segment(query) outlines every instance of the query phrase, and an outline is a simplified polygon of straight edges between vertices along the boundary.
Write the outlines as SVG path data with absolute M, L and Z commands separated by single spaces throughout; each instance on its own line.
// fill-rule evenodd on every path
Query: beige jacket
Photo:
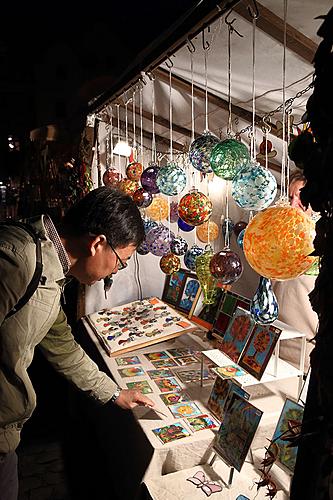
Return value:
M 31 416 L 36 404 L 36 396 L 27 372 L 33 357 L 35 348 L 38 344 L 46 357 L 58 372 L 62 374 L 77 387 L 102 403 L 107 402 L 116 391 L 116 384 L 105 374 L 99 371 L 98 367 L 75 341 L 60 303 L 60 298 L 65 279 L 63 269 L 52 241 L 47 237 L 42 217 L 33 223 L 42 240 L 43 280 L 27 304 L 14 315 L 4 319 L 23 294 L 34 273 L 36 261 L 36 246 L 30 235 L 22 229 L 11 226 L 0 226 L 0 453 L 6 453 L 15 449 L 19 443 L 20 431 L 25 421 Z

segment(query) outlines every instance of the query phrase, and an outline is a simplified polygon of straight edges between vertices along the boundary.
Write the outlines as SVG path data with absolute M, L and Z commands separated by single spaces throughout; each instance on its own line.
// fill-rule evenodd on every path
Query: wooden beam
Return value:
M 286 44 L 287 48 L 308 62 L 312 63 L 313 61 L 314 55 L 318 47 L 318 45 L 305 35 L 292 26 L 287 23 L 286 28 Z M 256 22 L 256 26 L 275 40 L 282 44 L 284 43 L 284 20 L 258 2 L 257 3 L 259 11 L 259 16 Z M 246 20 L 252 23 L 252 19 L 246 6 L 242 1 L 232 8 L 237 13 Z
M 170 147 L 170 141 L 169 139 L 156 134 L 155 133 L 155 138 L 156 142 L 158 142 L 167 146 Z M 185 145 L 174 141 L 173 140 L 172 145 L 173 149 L 183 152 L 185 152 Z M 146 139 L 152 140 L 153 135 L 152 133 L 145 130 L 143 130 L 143 137 L 148 138 Z M 133 125 L 128 123 L 127 127 L 129 132 L 134 133 Z M 120 125 L 122 129 L 124 131 L 126 126 L 125 122 L 120 120 Z

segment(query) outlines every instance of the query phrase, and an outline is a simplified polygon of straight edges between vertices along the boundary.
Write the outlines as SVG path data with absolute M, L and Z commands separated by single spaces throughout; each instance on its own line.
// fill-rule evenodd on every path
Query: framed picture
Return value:
M 282 330 L 271 325 L 264 325 L 256 324 L 240 358 L 239 365 L 252 375 L 257 379 L 260 380 L 271 357 Z
M 225 289 L 218 287 L 217 290 L 216 298 L 213 304 L 203 304 L 203 293 L 201 292 L 199 296 L 197 301 L 193 303 L 193 306 L 189 314 L 189 318 L 193 322 L 198 324 L 206 328 L 211 329 L 213 325 L 220 303 L 225 292 Z
M 285 467 L 288 471 L 293 473 L 296 461 L 297 453 L 297 446 L 289 447 L 290 442 L 283 440 L 283 434 L 288 430 L 290 421 L 294 425 L 301 424 L 303 419 L 304 407 L 298 403 L 288 398 L 285 401 L 285 402 L 275 430 L 272 438 L 273 446 L 278 449 L 277 461 L 283 468 Z
M 249 399 L 250 395 L 235 382 L 229 379 L 222 379 L 221 377 L 217 377 L 214 384 L 210 395 L 208 400 L 207 407 L 221 422 L 223 420 L 224 412 L 227 405 L 227 401 L 229 400 L 232 393 L 235 392 L 237 393 L 246 399 Z
M 230 291 L 226 291 L 222 296 L 212 328 L 212 332 L 215 337 L 219 339 L 224 336 L 230 321 L 234 314 L 236 307 L 241 307 L 245 310 L 249 311 L 250 307 L 251 299 L 242 296 Z
M 189 314 L 193 306 L 198 300 L 200 293 L 200 285 L 196 275 L 188 270 L 182 269 L 172 274 L 166 276 L 165 284 L 162 297 L 163 301 L 173 306 L 186 314 Z
M 237 363 L 254 327 L 255 322 L 248 311 L 238 306 L 237 305 L 234 314 L 229 323 L 224 336 L 219 345 L 219 349 L 225 353 L 231 360 Z

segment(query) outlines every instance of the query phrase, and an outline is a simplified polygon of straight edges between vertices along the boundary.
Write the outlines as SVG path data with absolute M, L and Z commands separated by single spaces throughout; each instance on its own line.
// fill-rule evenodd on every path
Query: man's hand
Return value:
M 124 409 L 131 409 L 138 405 L 150 407 L 154 407 L 155 403 L 150 399 L 144 395 L 139 391 L 132 389 L 129 390 L 123 389 L 118 397 L 114 403 Z

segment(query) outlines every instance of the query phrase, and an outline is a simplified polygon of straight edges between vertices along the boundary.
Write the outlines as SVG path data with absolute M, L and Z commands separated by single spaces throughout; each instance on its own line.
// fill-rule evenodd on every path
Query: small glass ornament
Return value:
M 238 234 L 237 239 L 237 243 L 239 247 L 243 250 L 243 246 L 245 231 L 245 229 L 244 229 Z
M 237 238 L 241 231 L 246 228 L 248 223 L 244 221 L 238 221 L 234 226 L 233 230 L 236 237 Z
M 145 234 L 147 235 L 148 232 L 152 229 L 158 227 L 158 223 L 150 219 L 146 219 L 144 220 L 143 221 Z
M 160 264 L 160 268 L 164 273 L 168 275 L 172 274 L 176 272 L 180 269 L 181 265 L 180 258 L 172 253 L 169 253 L 161 257 Z
M 250 161 L 234 178 L 232 182 L 232 196 L 236 204 L 243 209 L 260 211 L 268 207 L 275 199 L 277 191 L 277 181 L 273 174 L 267 169 L 259 164 L 260 163 Z
M 219 142 L 212 150 L 210 161 L 212 169 L 216 175 L 226 180 L 232 180 L 238 173 L 248 162 L 250 159 L 250 155 L 247 147 L 242 143 L 234 139 L 226 139 L 226 140 Z
M 181 230 L 185 232 L 189 232 L 193 230 L 194 228 L 194 226 L 192 225 L 190 225 L 185 222 L 179 217 L 177 222 L 178 226 Z
M 201 242 L 206 243 L 214 241 L 218 238 L 219 232 L 219 228 L 217 224 L 211 220 L 205 222 L 196 228 L 196 233 L 198 238 Z
M 140 180 L 143 188 L 153 194 L 155 194 L 159 193 L 159 188 L 157 187 L 156 180 L 157 175 L 159 170 L 159 166 L 157 164 L 151 163 L 142 173 Z
M 137 189 L 139 189 L 139 185 L 137 181 L 132 180 L 125 178 L 119 182 L 118 187 L 121 191 L 130 196 L 133 197 L 134 194 Z
M 270 279 L 269 279 L 260 276 L 259 285 L 251 302 L 250 311 L 253 318 L 256 322 L 264 325 L 273 323 L 278 317 L 279 311 L 278 303 L 275 295 L 273 291 Z
M 179 166 L 175 163 L 170 163 L 165 166 L 161 167 L 158 172 L 156 179 L 156 184 L 160 191 L 162 193 L 168 196 L 172 196 L 176 195 L 180 193 L 185 189 L 187 180 L 185 171 Z
M 223 236 L 225 236 L 227 227 L 228 225 L 228 229 L 229 235 L 230 237 L 232 233 L 234 228 L 234 224 L 231 218 L 225 218 L 222 225 L 222 232 Z
M 150 252 L 154 255 L 159 256 L 167 255 L 170 251 L 170 244 L 172 240 L 175 236 L 173 232 L 163 225 L 161 224 L 156 228 L 154 228 L 149 231 L 146 237 L 146 241 Z
M 136 250 L 138 254 L 143 255 L 147 255 L 149 252 L 148 244 L 147 243 L 146 238 L 137 248 Z
M 129 164 L 126 169 L 126 174 L 128 178 L 132 180 L 139 181 L 143 172 L 143 167 L 141 163 L 137 162 L 133 162 Z
M 176 223 L 178 220 L 178 202 L 174 201 L 170 203 L 170 222 L 172 223 Z
M 108 167 L 105 171 L 103 175 L 103 182 L 105 186 L 113 187 L 117 186 L 121 178 L 121 174 L 115 169 L 112 167 Z
M 188 224 L 193 226 L 197 226 L 207 221 L 211 215 L 212 211 L 212 203 L 208 197 L 204 194 L 195 189 L 191 190 L 191 191 L 181 198 L 178 208 L 178 212 L 181 219 Z
M 169 210 L 169 208 L 168 201 L 164 198 L 160 196 L 156 196 L 158 197 L 154 197 L 152 202 L 146 210 L 146 212 L 147 216 L 154 220 L 159 221 L 161 221 L 168 218 Z
M 217 281 L 215 277 L 211 274 L 210 269 L 210 262 L 213 256 L 213 252 L 212 248 L 208 245 L 202 255 L 198 256 L 195 263 L 195 269 L 201 288 L 203 292 L 203 304 L 213 304 L 215 301 L 217 293 Z
M 214 146 L 220 142 L 219 138 L 218 138 L 209 132 L 205 132 L 204 134 L 193 141 L 190 146 L 189 153 L 189 159 L 194 168 L 205 174 L 212 172 L 212 169 L 210 163 L 210 158 L 211 152 Z
M 198 245 L 194 244 L 185 254 L 184 258 L 184 262 L 186 267 L 191 270 L 195 270 L 195 266 L 196 258 L 204 252 L 204 249 L 200 248 Z
M 138 188 L 133 195 L 133 200 L 138 207 L 141 208 L 147 208 L 152 202 L 153 198 L 151 193 L 147 191 L 146 191 L 142 188 Z
M 218 279 L 219 284 L 227 285 L 236 282 L 240 277 L 242 275 L 243 269 L 242 263 L 238 255 L 234 252 L 227 248 L 224 249 L 212 256 L 210 263 L 210 271 L 213 276 Z
M 188 249 L 188 244 L 185 239 L 180 236 L 176 236 L 172 241 L 170 245 L 171 250 L 175 255 L 180 256 L 184 255 Z
M 316 258 L 309 255 L 314 251 L 313 242 L 315 235 L 315 223 L 307 214 L 297 208 L 286 206 L 275 206 L 258 213 L 249 223 L 245 231 L 243 248 L 246 259 L 252 268 L 259 274 L 264 277 L 281 281 L 298 277 L 310 268 Z

